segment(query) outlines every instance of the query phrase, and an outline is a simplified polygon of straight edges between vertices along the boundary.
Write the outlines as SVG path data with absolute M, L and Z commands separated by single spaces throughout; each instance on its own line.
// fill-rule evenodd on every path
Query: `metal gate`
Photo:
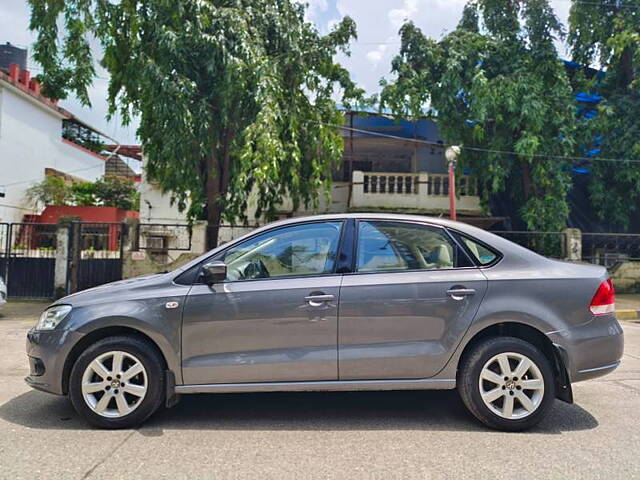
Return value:
M 54 294 L 54 281 L 57 234 L 57 226 L 53 224 L 29 223 L 1 223 L 0 228 L 0 274 L 6 282 L 9 297 L 41 299 L 52 298 Z
M 70 236 L 69 243 L 69 258 L 67 280 L 67 292 L 71 293 L 122 279 L 122 263 L 123 233 L 124 225 L 120 223 L 97 223 L 73 222 L 69 231 Z

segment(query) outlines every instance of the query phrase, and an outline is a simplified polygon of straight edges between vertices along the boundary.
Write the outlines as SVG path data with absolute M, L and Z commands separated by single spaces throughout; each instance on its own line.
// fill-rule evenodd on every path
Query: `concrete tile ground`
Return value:
M 485 430 L 466 412 L 455 392 L 411 392 L 248 394 L 186 396 L 176 408 L 158 413 L 140 429 L 123 431 L 103 431 L 90 428 L 79 419 L 66 399 L 31 390 L 22 381 L 28 369 L 24 351 L 25 332 L 34 322 L 43 305 L 30 303 L 6 308 L 0 322 L 0 479 L 104 478 L 108 479 L 165 478 L 213 479 L 240 478 L 263 479 L 303 478 L 368 479 L 418 478 L 565 479 L 640 479 L 640 324 L 624 323 L 626 347 L 622 366 L 610 376 L 574 385 L 575 405 L 556 402 L 549 418 L 531 432 L 510 434 Z

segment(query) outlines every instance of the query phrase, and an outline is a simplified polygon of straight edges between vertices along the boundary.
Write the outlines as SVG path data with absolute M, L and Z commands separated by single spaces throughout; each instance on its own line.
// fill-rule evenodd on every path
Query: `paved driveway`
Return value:
M 179 406 L 156 415 L 140 429 L 125 431 L 102 431 L 90 428 L 80 421 L 66 399 L 30 390 L 22 380 L 28 371 L 23 344 L 26 330 L 32 325 L 40 304 L 10 308 L 0 320 L 0 478 L 94 478 L 123 479 L 146 478 L 254 478 L 331 478 L 351 480 L 361 478 L 500 478 L 619 479 L 640 478 L 640 324 L 625 323 L 626 351 L 622 367 L 608 377 L 573 386 L 577 405 L 556 402 L 549 419 L 528 433 L 508 434 L 483 429 L 465 410 L 455 392 L 412 392 L 244 394 L 185 396 Z

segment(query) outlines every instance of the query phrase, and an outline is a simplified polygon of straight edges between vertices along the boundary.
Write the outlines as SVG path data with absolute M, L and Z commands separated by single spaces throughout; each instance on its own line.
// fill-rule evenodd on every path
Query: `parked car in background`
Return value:
M 7 287 L 5 283 L 3 278 L 0 275 L 0 308 L 1 310 L 7 300 Z
M 173 404 L 179 394 L 268 391 L 435 389 L 457 389 L 471 413 L 490 428 L 519 431 L 540 422 L 557 398 L 572 403 L 572 383 L 604 375 L 617 367 L 623 352 L 623 332 L 615 317 L 613 286 L 603 267 L 550 260 L 495 235 L 463 223 L 417 216 L 370 214 L 345 214 L 293 219 L 274 223 L 218 248 L 172 272 L 117 282 L 64 297 L 45 310 L 36 326 L 28 333 L 27 350 L 32 372 L 25 380 L 34 388 L 69 396 L 77 412 L 94 425 L 107 428 L 131 427 L 144 421 L 163 404 Z

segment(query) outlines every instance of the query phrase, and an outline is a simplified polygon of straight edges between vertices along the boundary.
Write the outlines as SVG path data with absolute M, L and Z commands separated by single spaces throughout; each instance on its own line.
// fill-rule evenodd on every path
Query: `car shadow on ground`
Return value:
M 476 431 L 487 430 L 468 413 L 455 391 L 394 391 L 390 392 L 316 392 L 185 395 L 177 406 L 159 411 L 138 430 L 143 435 L 160 436 L 167 430 L 191 429 L 200 430 L 306 430 L 314 431 L 387 430 Z M 31 391 L 20 395 L 0 406 L 0 418 L 11 423 L 35 429 L 74 429 L 85 430 L 91 428 L 75 412 L 67 398 Z M 589 430 L 598 426 L 598 422 L 590 413 L 579 406 L 556 401 L 548 417 L 530 432 L 538 433 L 557 434 L 567 431 Z

